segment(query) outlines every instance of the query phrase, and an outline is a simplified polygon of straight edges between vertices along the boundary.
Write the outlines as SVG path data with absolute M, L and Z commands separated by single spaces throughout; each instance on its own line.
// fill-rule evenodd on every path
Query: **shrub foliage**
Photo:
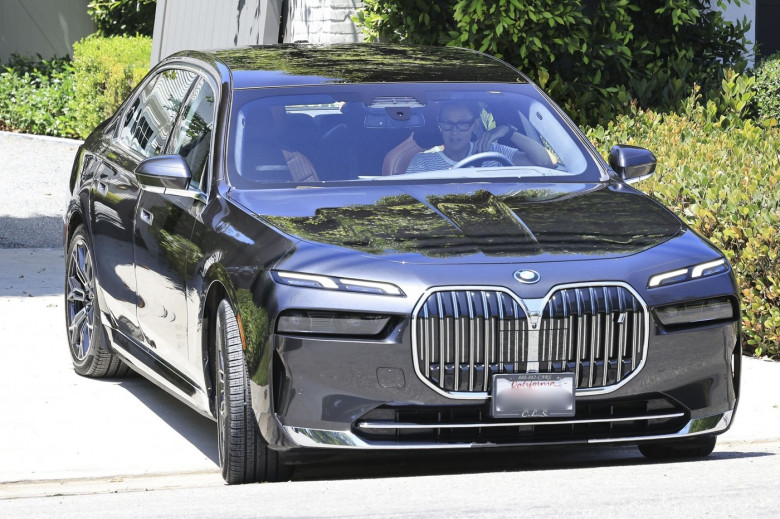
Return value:
M 756 111 L 761 118 L 768 119 L 774 119 L 780 122 L 780 54 L 776 54 L 766 59 L 762 60 L 755 69 L 756 86 L 755 87 L 756 94 L 755 101 Z
M 13 56 L 7 67 L 0 72 L 0 129 L 6 130 L 65 137 L 75 136 L 73 113 L 69 104 L 74 92 L 73 68 L 69 58 L 45 60 L 38 56 L 32 59 Z
M 737 275 L 742 306 L 743 344 L 746 351 L 776 357 L 780 356 L 780 259 L 780 157 L 777 151 L 780 140 L 780 129 L 776 126 L 761 127 L 738 111 L 743 96 L 750 97 L 752 86 L 750 79 L 729 72 L 720 99 L 701 103 L 697 91 L 690 97 L 680 114 L 663 114 L 635 109 L 613 122 L 588 130 L 588 136 L 606 156 L 611 145 L 620 142 L 651 148 L 659 160 L 656 174 L 638 187 L 658 198 L 725 253 Z
M 417 44 L 446 44 L 478 49 L 504 59 L 526 73 L 544 88 L 580 123 L 594 123 L 611 119 L 635 101 L 645 108 L 676 109 L 696 82 L 706 91 L 719 88 L 722 65 L 744 68 L 746 22 L 734 24 L 723 19 L 719 9 L 710 9 L 710 0 L 448 0 L 431 4 L 422 0 L 366 0 L 356 18 L 368 40 L 399 41 Z M 721 6 L 733 0 L 717 0 Z
M 91 0 L 87 6 L 87 14 L 95 21 L 98 36 L 115 36 L 124 35 L 135 36 L 139 35 L 152 36 L 154 25 L 154 19 L 156 7 L 156 0 Z
M 114 112 L 149 70 L 151 51 L 151 38 L 139 36 L 135 37 L 115 36 L 110 38 L 89 37 L 74 45 L 75 98 L 73 104 L 73 110 L 77 118 L 75 129 L 78 135 L 85 137 L 101 122 Z
M 74 44 L 74 58 L 44 60 L 39 56 L 35 59 L 23 58 L 15 56 L 0 74 L 0 129 L 52 136 L 84 138 L 101 122 L 112 114 L 148 71 L 151 52 L 151 37 L 116 37 L 102 38 L 92 36 Z

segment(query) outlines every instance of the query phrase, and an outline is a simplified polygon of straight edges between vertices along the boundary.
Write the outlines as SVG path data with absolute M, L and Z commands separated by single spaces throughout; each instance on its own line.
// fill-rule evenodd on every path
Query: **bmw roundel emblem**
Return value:
M 533 284 L 538 282 L 541 278 L 540 274 L 533 270 L 519 270 L 514 272 L 514 277 L 518 282 L 526 284 Z

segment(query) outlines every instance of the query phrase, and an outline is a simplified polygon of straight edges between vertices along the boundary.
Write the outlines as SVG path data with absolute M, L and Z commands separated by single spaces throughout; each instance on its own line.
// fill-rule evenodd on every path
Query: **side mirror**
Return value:
M 175 189 L 187 189 L 192 177 L 189 167 L 185 160 L 179 155 L 162 155 L 150 158 L 143 161 L 137 166 L 134 172 L 136 177 L 141 184 L 145 186 Z
M 656 158 L 653 153 L 646 149 L 639 147 L 627 145 L 614 145 L 609 152 L 608 160 L 610 167 L 619 175 L 621 179 L 628 183 L 633 183 L 644 179 L 650 176 L 655 170 L 657 162 Z

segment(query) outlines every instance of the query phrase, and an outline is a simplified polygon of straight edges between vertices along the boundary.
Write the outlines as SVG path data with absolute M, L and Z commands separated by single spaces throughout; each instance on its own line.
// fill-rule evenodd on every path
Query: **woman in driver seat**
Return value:
M 483 152 L 496 152 L 506 157 L 507 162 L 487 159 L 481 162 L 477 158 L 471 165 L 481 165 L 485 167 L 496 167 L 505 166 L 510 162 L 515 165 L 535 165 L 550 168 L 555 166 L 548 152 L 543 146 L 517 131 L 513 126 L 501 125 L 483 133 L 472 142 L 472 138 L 481 122 L 480 111 L 476 106 L 466 102 L 456 101 L 443 104 L 440 111 L 438 127 L 444 144 L 416 154 L 412 159 L 405 173 L 412 173 L 450 169 L 459 162 L 468 157 Z M 498 144 L 496 141 L 507 136 L 515 147 Z

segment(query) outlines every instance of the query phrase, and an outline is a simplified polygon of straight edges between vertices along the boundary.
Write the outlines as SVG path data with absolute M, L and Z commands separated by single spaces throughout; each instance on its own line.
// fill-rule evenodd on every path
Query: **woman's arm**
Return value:
M 514 147 L 523 152 L 534 165 L 551 168 L 555 165 L 552 158 L 545 147 L 527 136 L 522 134 L 513 127 L 506 125 L 502 125 L 482 134 L 475 143 L 474 153 L 489 151 L 492 143 L 500 139 L 509 135 L 509 138 Z M 517 165 L 524 165 L 518 155 L 515 155 L 515 160 Z

